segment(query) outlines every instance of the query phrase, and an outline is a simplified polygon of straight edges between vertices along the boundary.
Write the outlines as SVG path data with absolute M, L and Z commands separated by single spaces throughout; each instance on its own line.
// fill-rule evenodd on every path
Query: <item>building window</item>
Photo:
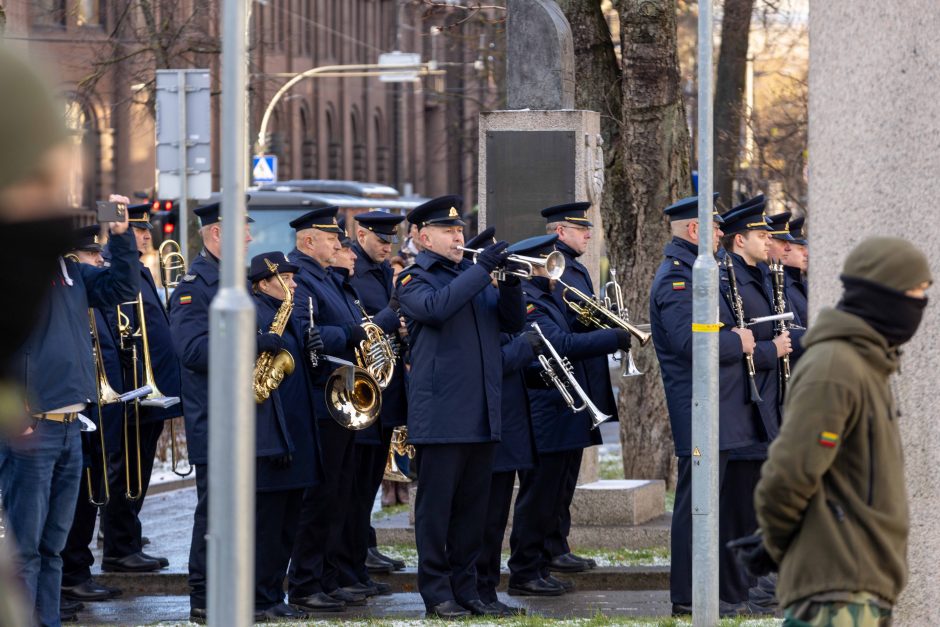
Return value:
M 389 168 L 390 152 L 388 146 L 381 112 L 377 110 L 374 115 L 374 140 L 376 148 L 375 171 L 375 181 L 379 183 L 389 184 Z
M 66 0 L 34 0 L 33 9 L 32 22 L 34 26 L 47 27 L 59 27 L 64 28 L 66 24 Z
M 368 176 L 367 168 L 368 164 L 367 147 L 365 137 L 365 129 L 357 108 L 353 107 L 351 114 L 351 129 L 353 141 L 353 147 L 352 162 L 353 170 L 352 175 L 354 180 L 363 181 L 367 180 Z
M 76 4 L 76 21 L 78 26 L 83 27 L 95 27 L 102 26 L 102 0 L 78 0 Z
M 327 136 L 327 178 L 333 180 L 342 179 L 342 162 L 343 156 L 341 134 L 337 128 L 337 122 L 332 110 L 328 110 L 326 114 Z

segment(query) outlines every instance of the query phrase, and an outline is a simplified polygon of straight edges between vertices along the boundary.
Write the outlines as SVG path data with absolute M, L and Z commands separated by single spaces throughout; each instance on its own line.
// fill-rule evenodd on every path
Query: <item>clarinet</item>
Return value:
M 742 329 L 747 328 L 743 306 L 743 301 L 738 290 L 731 254 L 729 253 L 725 258 L 724 264 L 728 274 L 729 289 L 730 295 L 730 305 L 736 319 L 737 326 Z M 754 362 L 753 354 L 745 354 L 745 360 L 747 372 L 749 379 L 749 402 L 756 403 L 762 402 L 757 386 L 755 377 L 756 373 Z
M 782 262 L 772 262 L 770 268 L 772 281 L 775 313 L 779 314 L 786 313 L 786 304 L 784 292 L 785 286 L 784 268 Z M 787 353 L 779 359 L 780 365 L 778 369 L 778 403 L 782 405 L 786 389 L 790 376 L 790 358 Z M 790 329 L 787 321 L 781 320 L 775 324 L 775 330 L 778 335 Z

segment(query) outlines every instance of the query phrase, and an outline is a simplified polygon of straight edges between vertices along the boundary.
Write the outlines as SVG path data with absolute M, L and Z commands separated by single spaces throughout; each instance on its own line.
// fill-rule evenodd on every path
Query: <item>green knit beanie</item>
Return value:
M 933 282 L 927 257 L 911 243 L 904 239 L 896 237 L 879 236 L 864 240 L 851 251 L 845 261 L 842 275 L 866 280 L 901 292 L 915 288 L 926 282 Z
M 32 173 L 48 150 L 65 140 L 67 136 L 64 120 L 64 109 L 39 74 L 19 56 L 0 44 L 0 190 Z

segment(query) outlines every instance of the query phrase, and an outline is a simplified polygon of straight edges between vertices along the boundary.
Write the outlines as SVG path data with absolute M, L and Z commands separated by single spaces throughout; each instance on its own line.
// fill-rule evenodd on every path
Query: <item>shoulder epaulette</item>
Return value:
M 190 282 L 194 281 L 197 277 L 199 275 L 195 274 L 186 274 L 179 280 L 182 282 Z

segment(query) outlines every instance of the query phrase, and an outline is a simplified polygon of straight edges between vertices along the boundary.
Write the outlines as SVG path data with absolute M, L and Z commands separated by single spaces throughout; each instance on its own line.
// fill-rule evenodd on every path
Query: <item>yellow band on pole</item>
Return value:
M 718 332 L 722 325 L 722 323 L 716 323 L 712 324 L 706 323 L 692 323 L 692 332 L 703 332 L 707 333 L 714 332 Z

